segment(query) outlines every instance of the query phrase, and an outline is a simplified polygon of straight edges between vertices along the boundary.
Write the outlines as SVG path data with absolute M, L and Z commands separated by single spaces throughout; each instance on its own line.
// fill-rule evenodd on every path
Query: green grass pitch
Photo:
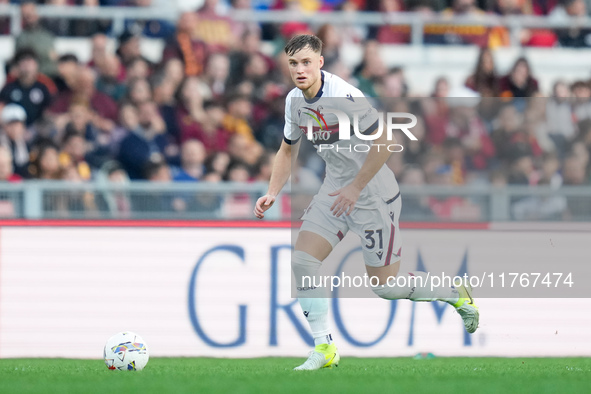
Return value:
M 315 371 L 291 371 L 302 359 L 284 358 L 233 359 L 176 358 L 153 358 L 142 372 L 109 371 L 101 360 L 37 359 L 0 359 L 0 393 L 233 393 L 296 393 L 300 394 L 319 393 L 457 393 L 591 393 L 591 358 L 441 358 L 417 360 L 410 358 L 344 358 L 338 368 Z

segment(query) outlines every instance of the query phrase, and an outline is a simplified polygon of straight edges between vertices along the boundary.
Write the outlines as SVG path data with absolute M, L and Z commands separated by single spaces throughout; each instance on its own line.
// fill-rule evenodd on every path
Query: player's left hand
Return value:
M 352 184 L 350 184 L 332 193 L 329 193 L 329 196 L 338 196 L 331 207 L 331 210 L 336 217 L 339 217 L 343 214 L 350 215 L 353 210 L 362 190 Z

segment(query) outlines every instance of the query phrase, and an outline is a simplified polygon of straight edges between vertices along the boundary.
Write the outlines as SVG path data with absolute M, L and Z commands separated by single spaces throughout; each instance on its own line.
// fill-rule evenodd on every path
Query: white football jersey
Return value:
M 321 70 L 322 86 L 314 99 L 307 100 L 300 89 L 294 88 L 286 97 L 284 139 L 287 144 L 295 144 L 300 138 L 309 139 L 314 145 L 318 153 L 326 163 L 326 176 L 316 198 L 332 203 L 335 198 L 327 195 L 351 183 L 360 170 L 367 157 L 372 141 L 359 138 L 353 131 L 355 113 L 358 119 L 358 131 L 367 136 L 379 127 L 378 113 L 364 96 L 362 92 L 339 77 Z M 375 208 L 380 201 L 389 201 L 398 195 L 399 187 L 392 171 L 385 164 L 363 190 L 356 204 L 357 208 Z M 350 125 L 349 139 L 339 139 L 339 123 L 333 109 L 342 112 L 348 117 Z M 309 122 L 311 122 L 312 130 L 308 133 Z

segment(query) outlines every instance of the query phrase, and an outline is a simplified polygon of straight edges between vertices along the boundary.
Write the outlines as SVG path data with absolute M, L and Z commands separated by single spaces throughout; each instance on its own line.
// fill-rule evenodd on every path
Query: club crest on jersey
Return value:
M 311 111 L 311 113 L 307 112 L 304 113 L 309 116 L 316 121 L 316 122 L 322 131 L 324 126 L 324 130 L 328 130 L 328 126 L 325 119 L 323 114 L 321 112 L 323 108 L 319 106 L 316 111 L 312 108 L 308 107 L 304 107 L 304 109 Z

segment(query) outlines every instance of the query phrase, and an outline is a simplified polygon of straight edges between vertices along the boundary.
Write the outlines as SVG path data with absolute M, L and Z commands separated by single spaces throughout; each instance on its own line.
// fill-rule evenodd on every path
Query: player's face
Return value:
M 296 87 L 303 91 L 306 96 L 311 96 L 308 98 L 314 97 L 320 88 L 321 82 L 321 77 L 320 70 L 323 65 L 324 61 L 323 57 L 318 53 L 313 51 L 309 47 L 305 47 L 288 58 L 288 63 L 291 77 Z

